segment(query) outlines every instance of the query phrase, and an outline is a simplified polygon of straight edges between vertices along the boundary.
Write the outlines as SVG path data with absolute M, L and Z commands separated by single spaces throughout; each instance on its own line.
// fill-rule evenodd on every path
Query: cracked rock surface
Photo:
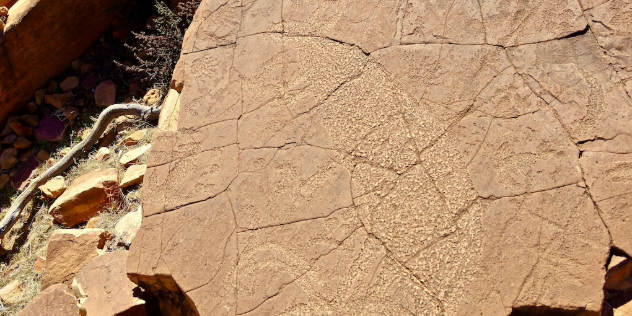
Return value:
M 597 316 L 602 308 L 605 267 L 612 248 L 632 256 L 632 51 L 632 2 L 625 0 L 440 1 L 436 0 L 331 1 L 321 0 L 204 0 L 187 34 L 175 78 L 184 83 L 177 131 L 156 132 L 146 171 L 143 190 L 143 223 L 133 242 L 127 263 L 129 277 L 159 297 L 163 315 L 513 315 L 539 309 Z

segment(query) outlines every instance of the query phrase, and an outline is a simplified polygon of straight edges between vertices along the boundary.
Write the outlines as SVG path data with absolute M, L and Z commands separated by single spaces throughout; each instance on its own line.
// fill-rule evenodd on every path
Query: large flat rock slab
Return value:
M 616 44 L 631 40 L 625 25 L 628 8 L 615 0 L 451 1 L 241 1 L 208 1 L 203 1 L 186 38 L 174 80 L 183 85 L 177 129 L 155 133 L 143 186 L 143 222 L 131 246 L 127 269 L 130 278 L 160 298 L 164 315 L 520 315 L 531 311 L 599 315 L 602 309 L 604 280 L 611 247 L 631 255 L 632 163 L 632 100 L 626 87 L 628 59 Z M 594 29 L 601 20 L 612 24 L 605 33 Z
M 10 114 L 25 106 L 27 101 L 33 96 L 34 91 L 44 85 L 46 81 L 67 68 L 70 63 L 87 49 L 107 28 L 125 0 L 77 0 L 60 2 L 53 0 L 20 0 L 9 10 L 9 19 L 3 33 L 0 31 L 0 102 L 0 121 L 4 121 Z M 32 69 L 37 64 L 37 70 Z M 8 1 L 8 5 L 15 1 Z

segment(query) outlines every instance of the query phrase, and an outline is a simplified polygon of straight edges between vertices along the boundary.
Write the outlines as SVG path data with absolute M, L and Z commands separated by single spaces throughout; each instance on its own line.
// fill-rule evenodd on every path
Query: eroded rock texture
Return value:
M 178 130 L 156 133 L 143 188 L 143 224 L 133 243 L 128 261 L 128 276 L 160 297 L 164 315 L 523 315 L 538 311 L 593 315 L 601 312 L 605 267 L 611 247 L 632 255 L 632 114 L 630 52 L 632 9 L 629 1 L 584 0 L 474 1 L 404 0 L 400 1 L 204 0 L 187 35 L 175 79 L 183 84 Z

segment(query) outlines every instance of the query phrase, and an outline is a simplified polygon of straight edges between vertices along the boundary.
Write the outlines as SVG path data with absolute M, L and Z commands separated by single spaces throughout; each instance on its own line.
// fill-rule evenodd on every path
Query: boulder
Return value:
M 180 94 L 176 89 L 171 89 L 165 98 L 162 107 L 159 119 L 158 125 L 158 129 L 162 131 L 176 131 L 177 129 L 180 107 Z
M 122 217 L 116 224 L 113 233 L 114 237 L 121 243 L 127 245 L 131 244 L 142 223 L 142 210 L 140 207 L 135 211 L 131 212 Z
M 76 300 L 68 286 L 64 284 L 55 284 L 45 289 L 37 296 L 21 311 L 16 315 L 21 316 L 60 316 L 79 315 L 79 309 L 77 305 Z
M 95 102 L 97 106 L 105 107 L 114 104 L 116 100 L 116 86 L 111 80 L 107 80 L 102 82 L 96 87 L 94 96 L 95 98 Z
M 145 165 L 131 165 L 125 172 L 123 178 L 120 183 L 121 188 L 124 188 L 141 183 L 145 174 L 147 166 Z
M 50 198 L 56 198 L 60 196 L 66 189 L 66 185 L 65 180 L 63 176 L 56 176 L 43 185 L 39 188 L 43 194 Z
M 147 134 L 147 130 L 144 129 L 133 132 L 122 140 L 122 143 L 127 146 L 132 146 L 137 144 L 144 139 Z
M 122 155 L 119 161 L 122 165 L 126 166 L 137 161 L 137 160 L 145 154 L 150 150 L 152 145 L 151 144 L 147 144 L 131 150 Z
M 54 218 L 59 223 L 66 227 L 72 227 L 86 222 L 95 215 L 104 209 L 107 205 L 120 199 L 122 194 L 119 187 L 118 174 L 118 170 L 113 168 L 108 169 L 102 169 L 88 173 L 74 180 L 72 183 L 56 201 L 51 206 L 49 212 Z
M 41 288 L 45 289 L 49 286 L 58 283 L 62 283 L 66 285 L 70 285 L 75 275 L 93 259 L 100 255 L 100 250 L 104 247 L 106 239 L 106 234 L 104 230 L 98 229 L 59 229 L 54 231 L 49 240 L 46 257 L 46 263 L 43 275 L 41 281 Z
M 63 92 L 67 92 L 75 88 L 79 85 L 80 81 L 79 77 L 75 76 L 69 76 L 64 79 L 59 85 Z
M 140 316 L 147 315 L 145 308 L 145 302 L 135 296 L 137 285 L 131 282 L 127 276 L 126 271 L 126 263 L 128 255 L 128 250 L 117 250 L 94 259 L 77 274 L 73 282 L 72 287 L 76 295 L 80 300 L 82 308 L 91 316 L 133 315 Z
M 14 280 L 6 285 L 0 289 L 0 299 L 4 305 L 14 305 L 20 301 L 24 292 L 23 287 L 23 282 L 20 280 Z
M 115 0 L 93 1 L 74 0 L 61 3 L 54 0 L 35 0 L 31 1 L 21 1 L 10 8 L 8 21 L 3 34 L 0 35 L 0 65 L 10 65 L 6 67 L 0 67 L 0 102 L 3 106 L 0 110 L 0 122 L 5 121 L 9 113 L 14 112 L 25 106 L 36 90 L 45 84 L 51 77 L 60 73 L 76 58 L 85 52 L 88 47 L 107 29 L 125 0 Z M 33 65 L 37 65 L 37 71 L 33 71 Z
M 63 134 L 65 129 L 65 125 L 58 117 L 54 116 L 45 116 L 39 123 L 38 128 L 35 128 L 34 134 L 37 141 L 50 141 L 55 142 L 63 140 Z

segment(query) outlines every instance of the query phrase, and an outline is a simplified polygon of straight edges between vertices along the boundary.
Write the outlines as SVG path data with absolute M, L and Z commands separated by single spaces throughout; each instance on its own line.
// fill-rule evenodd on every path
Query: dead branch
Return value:
M 38 188 L 52 178 L 60 174 L 74 164 L 75 160 L 79 158 L 95 144 L 111 122 L 115 119 L 121 116 L 128 115 L 137 116 L 144 120 L 153 120 L 157 119 L 161 111 L 161 107 L 151 107 L 138 104 L 116 104 L 109 107 L 102 111 L 97 120 L 89 135 L 77 145 L 66 155 L 62 159 L 31 182 L 27 188 L 22 192 L 11 206 L 0 223 L 0 240 L 8 232 L 21 215 L 22 211 L 31 200 L 37 193 Z

